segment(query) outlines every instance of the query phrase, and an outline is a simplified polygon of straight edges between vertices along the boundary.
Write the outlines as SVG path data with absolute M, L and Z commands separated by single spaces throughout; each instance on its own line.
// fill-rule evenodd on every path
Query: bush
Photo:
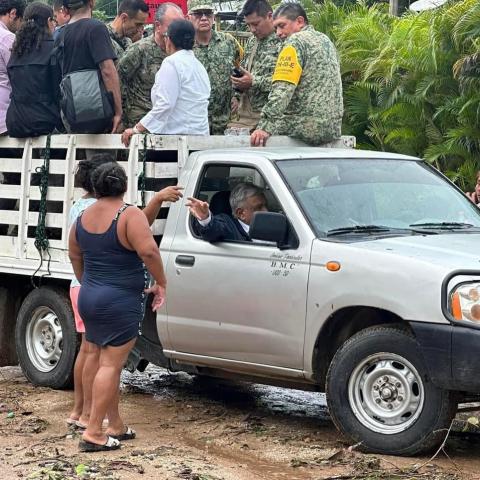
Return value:
M 463 189 L 471 188 L 475 178 L 474 172 L 480 169 L 480 3 L 476 0 L 465 0 L 433 10 L 420 13 L 408 13 L 399 18 L 388 15 L 388 5 L 359 3 L 342 6 L 331 0 L 321 4 L 307 2 L 306 7 L 312 24 L 317 30 L 325 32 L 334 41 L 340 53 L 345 102 L 344 133 L 356 135 L 360 147 L 402 153 L 423 157 L 445 173 Z

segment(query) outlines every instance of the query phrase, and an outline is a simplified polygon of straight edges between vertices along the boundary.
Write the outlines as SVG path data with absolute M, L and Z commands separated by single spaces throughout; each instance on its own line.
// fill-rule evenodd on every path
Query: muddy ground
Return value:
M 109 480 L 120 479 L 211 480 L 315 480 L 340 479 L 397 480 L 410 479 L 459 480 L 480 479 L 480 435 L 462 432 L 466 423 L 459 422 L 451 432 L 444 448 L 436 457 L 404 458 L 362 454 L 349 448 L 349 443 L 338 434 L 329 418 L 323 395 L 249 384 L 235 383 L 168 373 L 160 369 L 149 367 L 145 373 L 123 374 L 121 403 L 126 422 L 137 430 L 138 438 L 124 443 L 121 451 L 90 454 L 78 452 L 79 435 L 68 430 L 65 423 L 72 400 L 72 392 L 35 387 L 27 383 L 18 367 L 0 368 L 0 479 L 22 478 L 56 480 L 80 478 Z M 480 416 L 480 411 L 461 415 L 461 419 Z

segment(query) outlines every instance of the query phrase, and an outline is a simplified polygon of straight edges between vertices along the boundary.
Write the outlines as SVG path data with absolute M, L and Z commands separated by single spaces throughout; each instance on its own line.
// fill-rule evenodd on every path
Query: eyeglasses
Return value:
M 213 11 L 207 10 L 200 10 L 202 11 L 197 11 L 193 12 L 193 16 L 200 19 L 204 16 L 208 18 L 212 17 L 213 15 Z

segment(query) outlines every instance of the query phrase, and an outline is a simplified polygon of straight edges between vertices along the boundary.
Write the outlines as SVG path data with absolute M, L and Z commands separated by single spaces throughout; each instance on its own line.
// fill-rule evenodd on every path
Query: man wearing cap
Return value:
M 240 68 L 242 76 L 238 77 L 232 76 L 231 80 L 236 93 L 235 98 L 239 105 L 234 105 L 236 110 L 229 125 L 233 127 L 242 127 L 254 130 L 260 118 L 261 110 L 266 103 L 272 86 L 272 77 L 276 62 L 282 46 L 282 40 L 276 36 L 273 21 L 273 10 L 267 0 L 246 0 L 241 13 L 253 36 L 248 39 L 245 50 L 245 55 Z
M 308 23 L 307 13 L 299 3 L 283 3 L 274 12 L 273 19 L 277 35 L 285 41 L 278 58 L 272 79 L 272 89 L 267 102 L 263 108 L 258 126 L 251 136 L 251 144 L 255 146 L 264 145 L 270 135 L 288 135 L 299 139 L 309 144 L 316 145 L 331 141 L 340 137 L 343 111 L 342 86 L 338 56 L 335 48 L 328 36 L 314 30 Z
M 155 13 L 154 33 L 148 37 L 140 40 L 129 47 L 118 63 L 117 67 L 122 89 L 122 101 L 124 114 L 123 121 L 124 126 L 134 126 L 152 109 L 151 90 L 155 82 L 155 76 L 160 67 L 163 60 L 166 56 L 165 37 L 167 30 L 172 21 L 184 18 L 181 8 L 173 3 L 168 2 L 160 5 Z
M 111 23 L 107 25 L 113 48 L 118 61 L 124 54 L 126 50 L 132 43 L 131 37 L 135 36 L 139 31 L 143 33 L 144 24 L 147 19 L 149 11 L 148 5 L 142 0 L 122 0 L 119 6 L 117 15 Z
M 188 18 L 193 24 L 195 31 L 195 39 L 194 52 L 199 61 L 203 64 L 209 76 L 211 87 L 211 93 L 209 103 L 209 118 L 210 134 L 215 135 L 223 135 L 230 117 L 231 109 L 231 101 L 233 94 L 233 90 L 230 78 L 233 67 L 238 66 L 243 56 L 243 50 L 239 43 L 229 33 L 217 32 L 212 29 L 214 20 L 214 9 L 212 0 L 188 0 Z

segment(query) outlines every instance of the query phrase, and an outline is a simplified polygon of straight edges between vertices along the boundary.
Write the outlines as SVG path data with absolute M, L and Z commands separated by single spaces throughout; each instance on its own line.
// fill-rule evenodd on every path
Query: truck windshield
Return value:
M 306 159 L 277 161 L 277 165 L 319 237 L 348 237 L 393 235 L 432 234 L 457 232 L 480 233 L 480 210 L 432 168 L 423 162 L 407 160 L 365 159 Z

